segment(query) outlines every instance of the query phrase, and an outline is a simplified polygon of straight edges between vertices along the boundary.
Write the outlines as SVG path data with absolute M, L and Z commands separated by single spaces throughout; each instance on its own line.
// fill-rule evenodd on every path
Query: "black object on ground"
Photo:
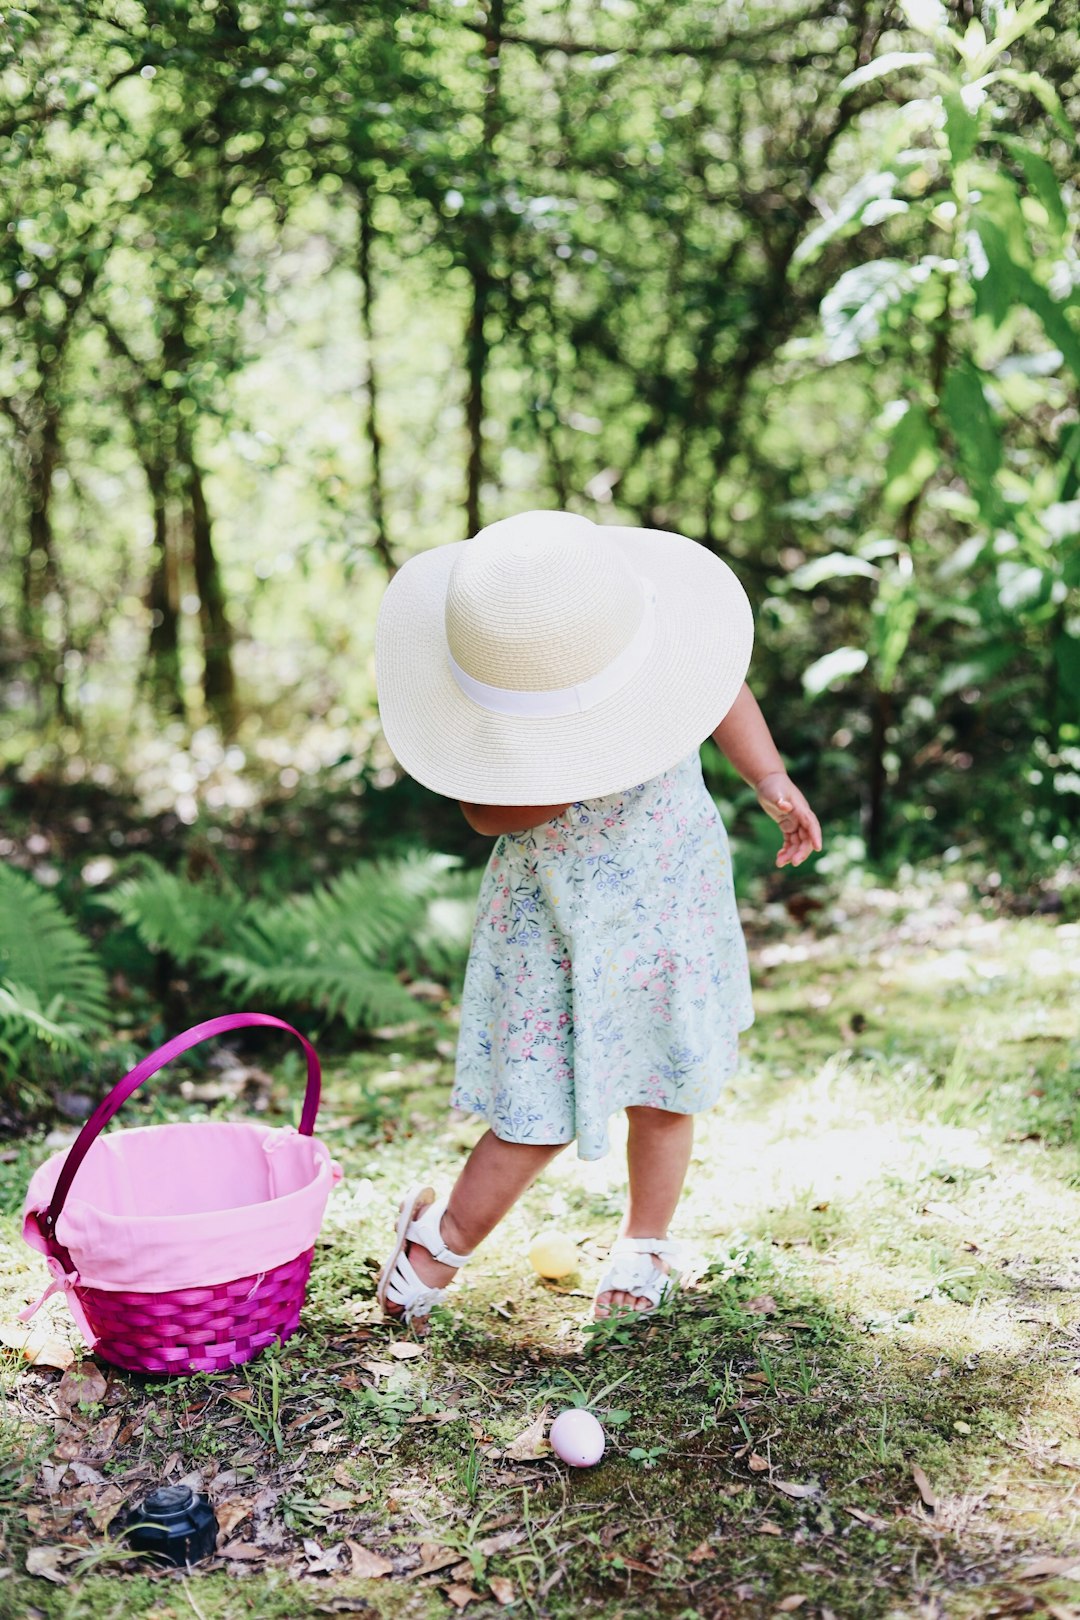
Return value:
M 129 1507 L 124 1514 L 125 1538 L 134 1550 L 155 1555 L 177 1566 L 195 1563 L 215 1553 L 218 1526 L 217 1520 L 208 1496 L 194 1493 L 188 1485 L 160 1486 L 150 1493 L 141 1504 Z

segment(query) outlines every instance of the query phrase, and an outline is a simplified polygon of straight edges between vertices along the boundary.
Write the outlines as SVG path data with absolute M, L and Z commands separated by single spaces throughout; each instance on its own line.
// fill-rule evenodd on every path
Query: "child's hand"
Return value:
M 822 844 L 820 825 L 804 796 L 784 772 L 773 772 L 762 778 L 755 786 L 760 806 L 780 827 L 784 835 L 784 842 L 776 858 L 776 866 L 799 865 L 814 851 L 821 852 Z

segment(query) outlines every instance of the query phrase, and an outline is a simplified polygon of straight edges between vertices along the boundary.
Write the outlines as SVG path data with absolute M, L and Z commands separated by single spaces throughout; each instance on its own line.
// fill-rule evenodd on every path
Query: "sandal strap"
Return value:
M 676 1267 L 683 1258 L 683 1246 L 678 1240 L 668 1239 L 625 1237 L 617 1238 L 608 1253 L 611 1258 L 634 1255 L 655 1255 Z
M 420 1217 L 410 1223 L 407 1232 L 407 1241 L 418 1244 L 427 1250 L 432 1259 L 440 1263 L 460 1268 L 472 1257 L 472 1253 L 460 1254 L 449 1249 L 443 1241 L 441 1233 L 441 1220 L 449 1201 L 447 1196 L 426 1206 Z
M 609 1263 L 597 1288 L 597 1293 L 624 1292 L 649 1301 L 653 1310 L 678 1289 L 678 1263 L 682 1248 L 674 1239 L 624 1238 L 617 1239 L 610 1250 Z M 671 1272 L 665 1272 L 651 1259 L 653 1255 L 672 1264 Z
M 415 1316 L 427 1316 L 435 1306 L 441 1303 L 445 1297 L 446 1289 L 434 1287 L 424 1283 L 417 1273 L 406 1255 L 402 1252 L 395 1263 L 385 1286 L 386 1298 L 403 1307 L 405 1323 L 410 1324 Z

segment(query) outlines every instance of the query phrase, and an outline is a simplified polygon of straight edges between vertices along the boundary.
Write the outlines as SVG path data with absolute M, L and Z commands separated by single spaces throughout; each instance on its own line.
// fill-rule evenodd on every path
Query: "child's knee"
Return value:
M 631 1124 L 643 1125 L 650 1129 L 669 1130 L 692 1128 L 693 1116 L 687 1113 L 668 1110 L 648 1105 L 631 1105 L 625 1109 Z

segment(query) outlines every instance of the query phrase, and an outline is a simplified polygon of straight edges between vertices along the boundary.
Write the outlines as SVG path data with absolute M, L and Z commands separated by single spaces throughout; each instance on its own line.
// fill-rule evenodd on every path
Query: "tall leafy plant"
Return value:
M 91 948 L 65 914 L 56 897 L 23 872 L 8 866 L 0 866 L 0 1088 L 30 1102 L 41 1081 L 54 1073 L 59 1060 L 88 1056 L 94 1038 L 106 1028 L 107 980 Z
M 880 854 L 885 833 L 888 750 L 904 660 L 914 636 L 951 622 L 963 641 L 961 656 L 940 660 L 935 700 L 1006 674 L 1023 658 L 1049 673 L 1035 708 L 1035 752 L 1051 769 L 1030 771 L 1030 781 L 1060 795 L 1080 791 L 1080 599 L 1080 428 L 1058 409 L 1080 384 L 1080 312 L 1069 196 L 1049 159 L 1056 150 L 1075 158 L 1075 138 L 1052 83 L 1017 63 L 1016 54 L 1051 8 L 1048 0 L 992 5 L 959 33 L 940 0 L 902 0 L 901 10 L 928 48 L 885 53 L 843 79 L 840 95 L 878 83 L 894 88 L 917 74 L 927 92 L 905 99 L 880 130 L 876 165 L 799 245 L 796 263 L 811 265 L 843 238 L 873 231 L 878 253 L 840 275 L 821 305 L 822 358 L 829 367 L 870 360 L 899 385 L 879 417 L 884 451 L 875 528 L 847 552 L 814 559 L 787 582 L 793 590 L 817 589 L 826 579 L 859 574 L 870 581 L 870 611 L 861 645 L 836 647 L 805 671 L 804 686 L 812 697 L 843 680 L 861 675 L 870 688 L 871 748 L 866 817 L 871 853 Z M 955 538 L 944 556 L 937 537 L 944 531 Z
M 476 876 L 459 872 L 451 858 L 433 855 L 386 862 L 360 862 L 310 892 L 277 899 L 199 883 L 169 872 L 148 858 L 100 901 L 133 928 L 151 953 L 166 953 L 209 983 L 220 983 L 230 995 L 254 999 L 262 1005 L 313 1008 L 353 1031 L 416 1016 L 419 1005 L 403 980 L 430 971 L 458 973 L 463 965 L 471 925 Z

